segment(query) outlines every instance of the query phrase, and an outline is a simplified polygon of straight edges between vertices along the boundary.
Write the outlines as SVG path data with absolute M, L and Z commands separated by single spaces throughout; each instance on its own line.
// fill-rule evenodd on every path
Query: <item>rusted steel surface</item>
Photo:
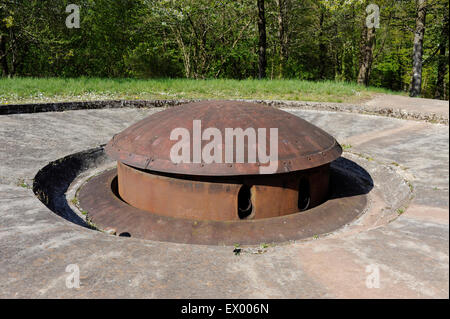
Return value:
M 211 181 L 200 179 L 188 179 L 178 176 L 163 176 L 140 170 L 118 162 L 118 191 L 122 199 L 134 207 L 159 215 L 198 220 L 214 220 L 219 221 L 249 219 L 258 219 L 282 216 L 298 212 L 299 192 L 300 179 L 306 179 L 311 186 L 306 196 L 310 197 L 310 203 L 307 208 L 312 208 L 322 203 L 328 198 L 329 182 L 329 165 L 313 169 L 285 174 L 245 176 L 236 178 L 218 179 Z M 239 203 L 239 192 L 244 185 L 249 186 L 248 200 L 243 202 L 244 208 L 248 202 L 250 210 L 247 217 L 240 215 L 238 209 Z
M 137 208 L 161 215 L 202 220 L 229 220 L 238 219 L 238 213 L 237 198 L 241 185 L 229 183 L 213 183 L 201 181 L 195 181 L 156 175 L 140 171 L 118 162 L 118 188 L 121 198 L 129 204 Z
M 177 141 L 170 140 L 171 131 L 177 128 L 186 128 L 193 137 L 193 120 L 201 120 L 202 130 L 210 127 L 219 129 L 222 134 L 222 146 L 224 150 L 225 128 L 259 129 L 264 127 L 267 131 L 267 151 L 269 140 L 268 135 L 271 128 L 278 128 L 278 170 L 274 173 L 282 173 L 308 169 L 330 163 L 341 155 L 342 149 L 335 139 L 323 130 L 296 116 L 272 107 L 252 103 L 233 101 L 202 101 L 168 109 L 150 116 L 114 136 L 105 149 L 110 157 L 131 166 L 152 171 L 191 175 L 214 176 L 255 175 L 260 174 L 260 166 L 266 164 L 258 163 L 236 163 L 230 164 L 225 162 L 224 153 L 222 163 L 184 163 L 174 164 L 170 158 L 170 150 Z M 247 151 L 248 142 L 245 138 L 245 148 Z M 202 147 L 210 141 L 203 141 Z M 193 152 L 191 142 L 191 157 Z
M 265 176 L 261 179 L 257 177 L 248 180 L 247 182 L 253 185 L 252 200 L 255 211 L 255 219 L 269 218 L 294 214 L 300 211 L 313 208 L 323 203 L 328 199 L 329 193 L 329 165 L 325 165 L 320 167 L 288 174 Z M 306 190 L 299 188 L 301 179 L 308 181 L 309 187 L 307 194 L 300 194 Z M 309 198 L 308 205 L 302 208 L 299 207 L 299 198 L 303 195 Z
M 258 245 L 262 243 L 282 242 L 301 239 L 331 232 L 347 224 L 362 214 L 367 204 L 367 198 L 365 193 L 360 193 L 359 188 L 353 189 L 355 183 L 348 175 L 335 176 L 335 181 L 331 184 L 339 185 L 339 189 L 333 187 L 331 199 L 321 205 L 306 211 L 279 217 L 239 221 L 197 221 L 158 215 L 130 206 L 115 195 L 113 191 L 116 178 L 116 170 L 114 169 L 94 177 L 82 187 L 79 193 L 80 206 L 88 212 L 89 219 L 100 229 L 114 229 L 118 236 L 122 233 L 127 233 L 133 237 L 151 240 L 193 244 L 220 245 L 232 245 L 237 243 L 252 245 Z

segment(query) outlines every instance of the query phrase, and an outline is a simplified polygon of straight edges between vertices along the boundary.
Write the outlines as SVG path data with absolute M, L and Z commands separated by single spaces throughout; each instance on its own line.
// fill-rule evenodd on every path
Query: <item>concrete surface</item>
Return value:
M 380 94 L 363 104 L 373 109 L 382 108 L 394 108 L 417 113 L 431 113 L 438 114 L 444 117 L 449 118 L 449 102 L 447 101 L 433 99 L 415 98 L 411 98 L 406 96 L 396 95 L 392 95 Z
M 122 109 L 69 111 L 60 113 L 21 114 L 0 116 L 0 298 L 13 298 L 262 298 L 448 298 L 449 276 L 449 214 L 448 191 L 449 137 L 448 126 L 369 115 L 294 109 L 287 110 L 312 122 L 335 136 L 341 144 L 348 144 L 346 156 L 360 161 L 375 177 L 379 166 L 387 167 L 410 182 L 415 194 L 414 201 L 395 219 L 369 213 L 353 225 L 327 237 L 269 247 L 264 254 L 252 254 L 250 249 L 238 256 L 233 254 L 233 247 L 198 246 L 155 242 L 111 236 L 75 225 L 49 211 L 27 187 L 39 169 L 58 158 L 106 143 L 114 134 L 158 109 Z M 373 204 L 371 211 L 391 210 L 401 204 L 394 201 L 400 195 L 389 189 L 389 181 L 380 176 L 373 180 L 381 198 Z M 66 284 L 66 266 L 76 264 L 80 267 L 81 285 L 80 289 L 67 289 Z M 372 266 L 379 269 L 380 288 L 368 288 L 366 282 Z

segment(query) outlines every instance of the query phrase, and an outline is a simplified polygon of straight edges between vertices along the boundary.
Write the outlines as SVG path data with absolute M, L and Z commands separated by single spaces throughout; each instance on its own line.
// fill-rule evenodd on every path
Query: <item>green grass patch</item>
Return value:
M 31 186 L 26 183 L 24 179 L 23 180 L 22 178 L 17 181 L 17 186 L 27 189 L 31 189 Z
M 404 94 L 380 88 L 365 87 L 352 83 L 328 81 L 316 82 L 297 80 L 240 80 L 218 79 L 199 80 L 185 79 L 151 79 L 147 80 L 133 79 L 107 79 L 83 77 L 79 78 L 0 78 L 0 104 L 44 102 L 119 99 L 235 99 L 297 100 L 302 101 L 357 103 L 369 99 L 376 94 Z
M 348 144 L 343 144 L 341 145 L 343 150 L 346 151 L 351 149 L 352 147 L 352 145 Z

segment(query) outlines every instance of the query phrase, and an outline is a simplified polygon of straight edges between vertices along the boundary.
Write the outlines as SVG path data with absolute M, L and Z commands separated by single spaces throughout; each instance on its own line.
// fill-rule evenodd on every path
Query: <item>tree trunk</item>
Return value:
M 175 33 L 176 40 L 181 51 L 182 52 L 185 75 L 186 78 L 191 78 L 191 70 L 190 53 L 186 47 L 183 40 L 181 31 L 180 31 L 178 27 L 172 27 L 171 25 L 171 29 L 173 33 Z
M 448 59 L 446 55 L 446 43 L 441 43 L 439 58 L 438 67 L 438 74 L 436 82 L 436 88 L 434 98 L 437 99 L 444 99 L 444 80 L 446 72 L 446 68 Z
M 436 84 L 436 88 L 434 96 L 435 99 L 445 99 L 445 89 L 444 87 L 445 83 L 444 79 L 445 79 L 448 57 L 447 59 L 446 53 L 447 43 L 449 35 L 448 31 L 449 25 L 448 18 L 443 27 L 440 45 L 440 50 L 438 59 L 438 72 Z
M 425 25 L 427 5 L 427 0 L 417 0 L 418 10 L 416 20 L 416 27 L 414 35 L 413 63 L 412 76 L 410 91 L 410 96 L 413 97 L 419 96 L 421 93 L 422 79 L 422 65 L 423 45 L 425 30 Z
M 287 13 L 287 0 L 277 0 L 278 12 L 278 27 L 279 31 L 280 53 L 280 78 L 282 78 L 284 74 L 285 65 L 288 58 L 288 42 L 287 23 L 286 19 Z
M 266 32 L 266 22 L 265 15 L 264 0 L 257 0 L 258 10 L 258 19 L 259 41 L 259 61 L 258 65 L 259 73 L 259 79 L 265 78 L 266 76 L 267 59 L 266 56 L 267 45 Z
M 326 61 L 327 53 L 327 49 L 326 45 L 324 41 L 324 30 L 325 14 L 325 10 L 322 6 L 321 8 L 321 12 L 319 22 L 319 29 L 320 27 L 319 36 L 319 79 L 321 80 L 325 79 L 326 75 L 327 62 Z
M 2 67 L 2 72 L 3 76 L 7 76 L 9 75 L 9 71 L 7 59 L 6 46 L 6 37 L 0 35 L 0 63 Z
M 375 28 L 365 28 L 365 35 L 363 38 L 364 43 L 361 48 L 361 59 L 360 64 L 357 81 L 358 84 L 368 86 L 369 84 L 370 74 L 373 61 L 373 54 L 376 41 L 376 33 Z
M 18 62 L 17 57 L 18 51 L 17 46 L 17 40 L 14 30 L 13 32 L 13 28 L 10 28 L 10 33 L 11 53 L 11 66 L 9 74 L 9 76 L 15 76 L 17 70 Z

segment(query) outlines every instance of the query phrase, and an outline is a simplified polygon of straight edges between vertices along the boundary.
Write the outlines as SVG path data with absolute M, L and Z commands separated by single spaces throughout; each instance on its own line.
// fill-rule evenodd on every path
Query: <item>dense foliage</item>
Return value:
M 244 79 L 258 77 L 259 40 L 258 35 L 258 7 L 256 0 L 0 0 L 0 65 L 3 76 L 47 76 L 74 77 L 82 76 L 155 78 L 159 77 L 222 78 Z M 418 0 L 265 0 L 265 26 L 267 33 L 266 51 L 267 59 L 266 74 L 268 78 L 293 78 L 309 80 L 333 80 L 358 82 L 364 51 L 367 47 L 366 7 L 373 2 L 381 8 L 380 27 L 374 31 L 368 72 L 363 84 L 408 91 L 411 81 Z M 423 45 L 422 96 L 449 99 L 448 55 L 448 0 L 427 0 L 426 28 Z M 66 6 L 73 3 L 80 7 L 80 28 L 66 28 Z

